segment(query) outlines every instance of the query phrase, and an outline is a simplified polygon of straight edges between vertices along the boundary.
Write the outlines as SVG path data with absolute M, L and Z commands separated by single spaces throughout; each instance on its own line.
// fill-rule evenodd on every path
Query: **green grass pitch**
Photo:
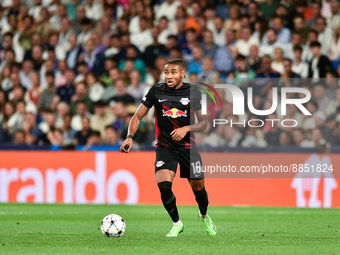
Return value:
M 180 217 L 185 227 L 184 232 L 177 238 L 165 238 L 172 225 L 171 221 L 162 206 L 95 205 L 46 205 L 24 204 L 0 204 L 0 254 L 196 254 L 340 254 L 340 209 L 310 209 L 259 207 L 209 207 L 209 213 L 218 228 L 217 236 L 211 237 L 206 234 L 204 227 L 197 217 L 198 209 L 193 206 L 179 206 Z M 125 219 L 127 226 L 125 234 L 121 238 L 105 237 L 99 229 L 102 218 L 111 213 L 117 213 Z

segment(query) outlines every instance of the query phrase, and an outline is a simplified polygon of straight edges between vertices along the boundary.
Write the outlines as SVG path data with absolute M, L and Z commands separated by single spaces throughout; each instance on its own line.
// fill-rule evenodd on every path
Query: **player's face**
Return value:
M 168 64 L 169 65 L 165 65 L 164 71 L 165 79 L 166 82 L 169 88 L 175 88 L 182 83 L 182 78 L 184 77 L 185 73 L 184 69 L 178 65 Z

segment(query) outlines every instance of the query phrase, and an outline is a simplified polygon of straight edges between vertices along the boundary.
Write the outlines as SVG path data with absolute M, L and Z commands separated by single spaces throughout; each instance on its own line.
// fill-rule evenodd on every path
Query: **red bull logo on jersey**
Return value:
M 163 108 L 163 116 L 174 118 L 181 117 L 187 117 L 187 110 L 183 111 L 180 110 L 176 108 L 173 108 L 169 110 L 164 110 Z

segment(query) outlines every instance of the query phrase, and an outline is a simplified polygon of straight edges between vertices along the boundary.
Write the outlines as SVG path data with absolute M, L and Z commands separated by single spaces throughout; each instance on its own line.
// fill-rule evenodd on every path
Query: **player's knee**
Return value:
M 195 191 L 193 192 L 199 191 L 205 188 L 204 182 L 200 180 L 191 180 L 190 183 L 191 186 L 193 191 Z
M 202 189 L 198 191 L 194 191 L 195 197 L 197 202 L 200 204 L 207 206 L 209 202 L 208 200 L 208 196 L 206 191 L 204 187 L 203 189 Z
M 161 198 L 163 202 L 167 202 L 167 201 L 172 199 L 173 197 L 172 187 L 172 183 L 168 181 L 166 181 L 158 183 L 158 186 L 161 194 Z

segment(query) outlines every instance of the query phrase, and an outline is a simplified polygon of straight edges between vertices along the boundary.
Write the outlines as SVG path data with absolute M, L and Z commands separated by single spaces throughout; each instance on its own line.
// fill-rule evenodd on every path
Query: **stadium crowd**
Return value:
M 340 3 L 334 0 L 315 1 L 295 0 L 278 1 L 274 0 L 257 1 L 241 0 L 168 0 L 164 1 L 146 0 L 2 0 L 0 11 L 0 143 L 19 144 L 56 145 L 70 147 L 80 145 L 91 146 L 103 144 L 119 146 L 126 137 L 128 124 L 143 96 L 153 84 L 164 81 L 163 68 L 168 58 L 182 58 L 187 64 L 186 81 L 195 84 L 200 81 L 209 84 L 225 83 L 234 84 L 244 90 L 248 87 L 254 87 L 254 108 L 259 109 L 269 109 L 272 104 L 272 88 L 274 83 L 281 87 L 303 87 L 310 90 L 313 98 L 304 106 L 314 115 L 305 117 L 294 105 L 289 105 L 286 117 L 277 112 L 270 115 L 268 119 L 295 119 L 298 123 L 297 128 L 285 127 L 278 122 L 267 122 L 261 127 L 244 127 L 240 125 L 218 125 L 196 135 L 197 144 L 206 148 L 220 146 L 266 147 L 270 145 L 308 147 L 316 147 L 321 144 L 339 145 L 340 115 L 340 89 L 339 85 L 340 65 Z M 235 122 L 264 118 L 249 113 L 244 116 L 233 116 L 231 95 L 219 89 L 223 106 L 209 102 L 209 119 L 231 119 Z M 153 112 L 149 111 L 134 138 L 137 144 L 155 144 L 155 128 Z

